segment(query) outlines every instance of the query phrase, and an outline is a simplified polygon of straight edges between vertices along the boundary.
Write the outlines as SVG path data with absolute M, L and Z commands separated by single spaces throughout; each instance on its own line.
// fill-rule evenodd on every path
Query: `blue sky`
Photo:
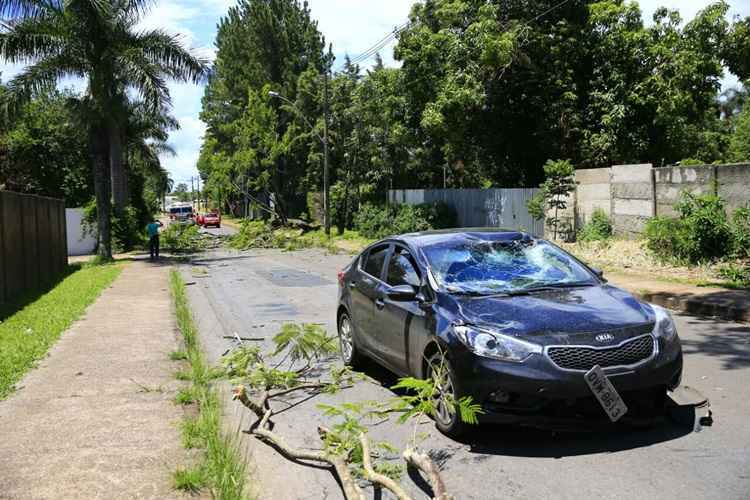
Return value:
M 308 0 L 311 11 L 327 41 L 332 42 L 338 63 L 347 52 L 353 56 L 361 53 L 406 19 L 414 0 Z M 214 40 L 217 22 L 237 0 L 158 0 L 140 24 L 145 28 L 163 28 L 183 35 L 186 43 L 207 57 L 212 58 L 215 53 Z M 164 165 L 170 171 L 175 182 L 189 182 L 190 176 L 197 175 L 196 164 L 205 127 L 198 117 L 201 107 L 202 87 L 189 84 L 171 84 L 170 89 L 174 106 L 173 113 L 180 123 L 181 129 L 170 134 L 170 142 L 177 152 L 177 156 L 163 158 Z M 657 6 L 664 6 L 679 9 L 684 19 L 690 19 L 702 8 L 711 3 L 705 0 L 640 0 L 644 18 L 648 22 Z M 729 15 L 750 16 L 750 0 L 727 0 L 731 7 Z M 0 66 L 3 81 L 9 80 L 18 70 L 16 66 Z M 381 52 L 386 63 L 392 63 L 392 43 Z M 730 76 L 725 81 L 725 85 L 732 85 L 737 81 Z M 79 82 L 64 82 L 68 86 L 81 87 Z

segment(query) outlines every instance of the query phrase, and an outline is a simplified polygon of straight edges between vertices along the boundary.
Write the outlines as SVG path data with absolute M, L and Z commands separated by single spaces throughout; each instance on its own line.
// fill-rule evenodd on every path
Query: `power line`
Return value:
M 396 36 L 406 29 L 409 25 L 409 21 L 397 26 L 390 32 L 371 46 L 361 53 L 349 59 L 351 64 L 358 64 L 371 58 L 396 38 Z

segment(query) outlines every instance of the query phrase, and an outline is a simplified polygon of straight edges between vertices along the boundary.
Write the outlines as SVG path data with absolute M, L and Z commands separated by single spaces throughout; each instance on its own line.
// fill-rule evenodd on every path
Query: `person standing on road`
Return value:
M 159 228 L 164 225 L 158 220 L 154 220 L 147 225 L 147 231 L 149 239 L 149 244 L 150 260 L 159 259 L 160 244 L 159 239 Z

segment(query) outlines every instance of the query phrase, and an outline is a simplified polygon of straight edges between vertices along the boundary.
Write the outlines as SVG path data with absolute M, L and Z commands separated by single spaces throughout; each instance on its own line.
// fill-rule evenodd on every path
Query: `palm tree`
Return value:
M 171 35 L 161 30 L 136 31 L 135 26 L 139 18 L 152 5 L 150 0 L 0 0 L 0 55 L 6 62 L 28 64 L 26 68 L 8 83 L 9 109 L 41 92 L 55 87 L 62 77 L 86 78 L 88 88 L 82 105 L 89 128 L 91 160 L 94 170 L 99 236 L 99 256 L 111 259 L 110 212 L 110 197 L 114 193 L 115 206 L 122 209 L 127 203 L 126 173 L 123 164 L 127 117 L 127 96 L 129 92 L 138 94 L 151 109 L 156 110 L 171 104 L 166 79 L 197 82 L 207 73 L 207 61 L 194 55 L 184 47 L 179 36 Z

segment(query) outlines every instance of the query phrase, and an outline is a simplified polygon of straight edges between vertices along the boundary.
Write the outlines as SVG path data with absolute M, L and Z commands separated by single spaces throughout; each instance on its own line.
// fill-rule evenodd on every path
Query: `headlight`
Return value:
M 454 325 L 453 330 L 461 341 L 472 351 L 478 355 L 506 361 L 520 362 L 526 359 L 532 354 L 542 352 L 541 346 L 492 331 L 464 325 Z
M 658 338 L 663 338 L 665 341 L 670 342 L 674 340 L 677 336 L 677 331 L 671 314 L 664 308 L 654 304 L 650 304 L 655 314 L 655 325 L 653 333 Z

